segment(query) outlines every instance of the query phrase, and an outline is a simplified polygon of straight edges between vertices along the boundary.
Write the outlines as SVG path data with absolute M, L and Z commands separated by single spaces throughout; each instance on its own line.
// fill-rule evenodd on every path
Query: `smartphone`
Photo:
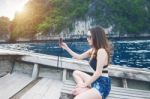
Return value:
M 63 38 L 60 38 L 59 41 L 59 47 L 63 41 Z

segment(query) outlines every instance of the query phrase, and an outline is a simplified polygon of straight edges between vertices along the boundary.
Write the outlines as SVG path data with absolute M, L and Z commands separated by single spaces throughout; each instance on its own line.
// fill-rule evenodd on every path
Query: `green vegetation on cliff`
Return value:
M 132 34 L 136 35 L 142 33 L 149 33 L 150 31 L 150 0 L 30 0 L 25 6 L 24 12 L 16 13 L 15 19 L 13 21 L 13 29 L 11 37 L 13 38 L 22 37 L 34 37 L 35 34 L 42 31 L 44 33 L 49 33 L 47 32 L 55 33 L 59 33 L 64 29 L 68 28 L 73 30 L 73 26 L 76 20 L 87 20 L 87 17 L 91 17 L 94 20 L 92 24 L 96 25 L 100 25 L 104 27 L 114 26 L 113 27 L 113 32 L 116 33 L 118 32 L 124 34 Z

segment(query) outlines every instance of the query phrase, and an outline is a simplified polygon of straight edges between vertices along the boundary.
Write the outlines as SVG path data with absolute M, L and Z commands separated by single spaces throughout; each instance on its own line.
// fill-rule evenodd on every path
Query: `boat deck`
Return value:
M 22 96 L 21 95 L 20 99 L 59 99 L 59 98 L 61 94 L 61 89 L 63 85 L 63 83 L 61 81 L 49 79 L 47 78 L 43 78 L 35 85 L 26 93 Z
M 12 74 L 8 74 L 5 76 L 0 78 L 0 99 L 8 99 L 19 92 L 21 90 L 27 86 L 31 81 L 32 83 L 32 78 L 24 74 L 18 73 L 14 73 Z
M 0 78 L 0 99 L 73 99 L 73 97 L 71 93 L 75 85 L 74 81 L 72 79 L 68 79 L 67 76 L 69 76 L 69 72 L 73 71 L 74 70 L 79 70 L 84 71 L 88 73 L 93 73 L 93 72 L 89 67 L 87 62 L 71 59 L 65 58 L 61 58 L 60 64 L 62 64 L 61 66 L 57 66 L 57 57 L 52 56 L 48 55 L 39 54 L 31 53 L 20 52 L 5 50 L 0 50 L 0 62 L 1 60 L 0 66 L 4 68 L 6 64 L 7 65 L 11 65 L 9 64 L 4 63 L 4 60 L 7 60 L 7 56 L 15 56 L 16 59 L 14 61 L 12 65 L 12 74 L 11 72 L 4 76 Z M 126 81 L 127 78 L 132 79 L 142 80 L 145 81 L 150 82 L 150 74 L 149 70 L 142 70 L 130 68 L 125 68 L 112 66 L 110 69 L 109 75 L 122 78 L 123 80 L 124 85 L 125 86 L 121 87 L 112 86 L 112 89 L 107 99 L 134 99 L 132 98 L 139 99 L 150 99 L 150 91 L 135 89 L 128 88 Z M 43 66 L 47 66 L 46 70 L 42 71 Z M 42 73 L 47 76 L 41 76 Z M 62 79 L 57 78 L 58 75 Z M 59 72 L 55 71 L 59 70 Z M 53 79 L 56 78 L 58 79 Z
M 18 97 L 15 97 L 16 94 L 23 90 L 24 90 L 25 87 L 29 87 L 28 86 L 33 80 L 29 77 L 26 75 L 18 73 L 14 73 L 12 74 L 8 74 L 0 79 L 0 99 L 73 99 L 73 97 L 71 93 L 75 86 L 75 83 L 72 81 L 67 80 L 63 82 L 63 81 L 56 80 L 47 78 L 42 78 L 34 85 L 30 88 L 25 93 Z M 133 99 L 133 97 L 136 99 L 150 99 L 150 91 L 139 90 L 135 89 L 124 88 L 116 87 L 113 86 L 111 91 L 107 99 Z

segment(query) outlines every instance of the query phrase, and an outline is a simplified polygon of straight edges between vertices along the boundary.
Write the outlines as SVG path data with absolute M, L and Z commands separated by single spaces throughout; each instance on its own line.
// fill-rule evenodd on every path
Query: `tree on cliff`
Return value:
M 0 17 L 0 39 L 8 39 L 7 36 L 9 35 L 8 28 L 9 22 L 10 22 L 8 18 L 6 17 Z

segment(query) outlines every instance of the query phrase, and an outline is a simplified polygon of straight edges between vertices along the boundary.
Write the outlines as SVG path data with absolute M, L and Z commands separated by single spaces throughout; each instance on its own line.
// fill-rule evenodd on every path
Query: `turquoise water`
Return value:
M 112 57 L 112 64 L 124 66 L 133 67 L 142 68 L 146 68 L 150 69 L 150 40 L 129 40 L 127 41 L 112 41 L 113 52 Z M 13 49 L 29 51 L 33 52 L 46 54 L 53 55 L 60 55 L 64 57 L 71 57 L 66 51 L 59 48 L 57 42 L 50 42 L 46 43 L 30 43 L 12 44 L 2 44 L 1 43 L 0 48 L 4 48 Z M 74 51 L 78 53 L 82 53 L 90 48 L 87 42 L 67 42 L 68 46 Z

